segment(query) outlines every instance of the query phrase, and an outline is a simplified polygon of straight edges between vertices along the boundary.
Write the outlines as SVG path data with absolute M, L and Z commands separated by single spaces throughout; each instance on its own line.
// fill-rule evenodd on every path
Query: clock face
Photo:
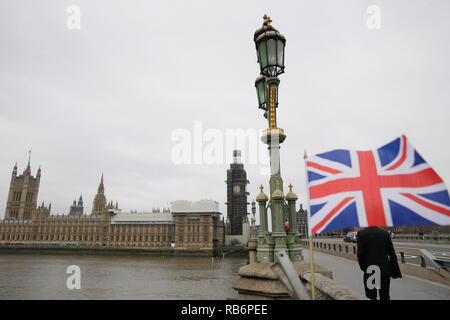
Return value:
M 233 187 L 233 192 L 236 194 L 240 193 L 240 187 L 241 186 L 237 185 Z

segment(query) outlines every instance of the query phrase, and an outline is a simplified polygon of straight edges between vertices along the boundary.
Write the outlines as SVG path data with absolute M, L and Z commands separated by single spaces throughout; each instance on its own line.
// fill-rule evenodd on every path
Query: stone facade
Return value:
M 172 202 L 172 212 L 175 222 L 175 247 L 181 249 L 210 249 L 223 245 L 224 241 L 224 222 L 220 217 L 221 213 L 218 210 L 218 202 L 207 200 L 203 200 L 196 202 L 180 201 Z
M 131 223 L 115 224 L 111 223 L 111 216 L 107 215 L 70 216 L 66 215 L 57 215 L 33 220 L 8 220 L 0 221 L 0 241 L 17 241 L 32 242 L 29 244 L 36 244 L 50 242 L 63 244 L 75 244 L 85 246 L 114 246 L 137 247 L 169 247 L 173 236 L 174 224 L 140 223 Z

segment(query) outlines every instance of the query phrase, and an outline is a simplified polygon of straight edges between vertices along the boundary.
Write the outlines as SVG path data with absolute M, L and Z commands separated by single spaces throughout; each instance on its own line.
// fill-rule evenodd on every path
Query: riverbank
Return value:
M 196 250 L 189 249 L 169 248 L 141 248 L 107 247 L 72 247 L 50 246 L 40 246 L 6 245 L 4 246 L 0 246 L 0 254 L 49 254 L 92 255 L 133 255 L 156 256 L 166 256 L 170 257 L 175 256 L 198 257 L 215 257 L 230 256 L 243 257 L 248 256 L 248 248 L 244 247 L 230 247 L 218 248 L 211 250 L 200 249 Z

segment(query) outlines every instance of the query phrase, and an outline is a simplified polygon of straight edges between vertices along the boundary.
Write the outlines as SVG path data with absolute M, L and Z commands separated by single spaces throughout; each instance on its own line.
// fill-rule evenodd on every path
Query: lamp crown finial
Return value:
M 290 190 L 291 191 L 292 191 L 293 185 L 292 184 L 288 184 L 290 185 L 288 186 Z
M 276 188 L 279 188 L 280 184 L 278 180 L 277 180 L 275 184 Z
M 261 193 L 262 192 L 264 188 L 262 184 L 260 186 Z
M 270 25 L 272 21 L 268 15 L 267 17 L 266 13 L 263 18 L 264 22 L 263 24 L 266 26 L 270 26 Z

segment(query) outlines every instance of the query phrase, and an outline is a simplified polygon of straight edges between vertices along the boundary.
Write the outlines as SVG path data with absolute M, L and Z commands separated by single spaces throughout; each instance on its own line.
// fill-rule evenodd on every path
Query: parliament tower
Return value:
M 102 215 L 106 210 L 106 206 L 107 206 L 106 202 L 106 198 L 104 193 L 103 174 L 102 175 L 101 180 L 98 189 L 98 191 L 94 199 L 93 204 L 92 211 L 91 215 Z
M 41 175 L 41 169 L 40 166 L 35 177 L 31 176 L 30 158 L 26 168 L 20 176 L 17 176 L 17 162 L 13 169 L 10 185 L 6 209 L 5 215 L 5 219 L 9 219 L 30 220 L 34 211 L 37 209 L 37 200 Z
M 229 224 L 230 230 L 227 230 L 227 234 L 232 235 L 243 235 L 243 224 L 247 219 L 247 197 L 246 186 L 249 182 L 247 179 L 246 172 L 243 165 L 240 160 L 241 154 L 241 150 L 233 150 L 233 163 L 230 164 L 230 169 L 227 170 L 227 180 L 225 181 L 227 184 L 227 219 L 229 219 L 230 225 Z

